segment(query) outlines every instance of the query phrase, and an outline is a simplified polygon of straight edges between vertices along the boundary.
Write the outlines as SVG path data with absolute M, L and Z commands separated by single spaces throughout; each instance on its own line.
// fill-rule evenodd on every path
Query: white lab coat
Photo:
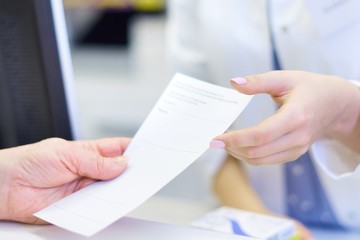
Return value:
M 168 47 L 171 61 L 175 70 L 204 80 L 230 87 L 229 79 L 235 76 L 241 76 L 272 70 L 272 52 L 267 17 L 267 8 L 264 0 L 169 0 L 168 35 Z M 360 21 L 355 21 L 340 29 L 336 29 L 331 33 L 323 34 L 317 25 L 313 23 L 313 18 L 302 0 L 273 0 L 271 4 L 272 13 L 271 23 L 275 46 L 281 65 L 283 69 L 303 70 L 325 74 L 331 74 L 354 80 L 360 80 Z M 360 228 L 360 176 L 358 167 L 360 162 L 360 157 L 336 142 L 328 140 L 320 140 L 313 145 L 311 153 L 316 162 L 316 167 L 333 209 L 341 223 L 352 228 Z M 284 211 L 285 201 L 283 187 L 283 178 L 281 166 L 248 167 L 252 183 L 262 199 L 270 209 L 280 212 Z M 267 95 L 257 95 L 233 127 L 236 128 L 253 125 L 259 122 L 274 111 L 274 103 Z

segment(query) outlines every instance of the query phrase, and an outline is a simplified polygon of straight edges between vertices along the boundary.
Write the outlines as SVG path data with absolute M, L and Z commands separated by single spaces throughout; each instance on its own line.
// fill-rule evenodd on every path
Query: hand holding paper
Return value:
M 244 109 L 252 97 L 238 93 L 234 90 L 213 85 L 183 75 L 177 74 L 166 89 L 143 124 L 138 131 L 124 154 L 128 157 L 129 161 L 128 169 L 119 177 L 110 181 L 97 182 L 59 201 L 35 214 L 37 217 L 71 231 L 88 236 L 93 235 L 133 210 L 154 194 L 180 173 L 200 156 L 207 148 L 212 138 L 224 132 Z

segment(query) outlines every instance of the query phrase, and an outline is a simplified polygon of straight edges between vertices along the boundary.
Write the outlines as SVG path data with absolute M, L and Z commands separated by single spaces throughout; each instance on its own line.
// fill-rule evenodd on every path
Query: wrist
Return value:
M 355 129 L 359 127 L 360 107 L 360 90 L 358 86 L 352 83 L 348 82 L 348 91 L 344 92 L 345 103 L 338 115 L 335 119 L 333 123 L 330 127 L 327 133 L 330 137 L 342 140 L 348 138 L 346 137 L 353 134 Z
M 14 159 L 14 153 L 16 153 L 13 148 L 11 149 L 6 149 L 0 150 L 0 220 L 7 220 L 11 219 L 10 216 L 10 203 L 9 203 L 12 180 L 13 175 L 12 172 L 11 167 L 16 159 Z

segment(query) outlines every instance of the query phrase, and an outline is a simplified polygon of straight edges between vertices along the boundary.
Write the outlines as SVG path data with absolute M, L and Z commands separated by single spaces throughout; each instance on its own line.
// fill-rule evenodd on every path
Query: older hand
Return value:
M 307 151 L 314 141 L 324 136 L 337 138 L 355 150 L 359 151 L 360 133 L 359 129 L 360 93 L 359 89 L 347 80 L 338 77 L 295 71 L 275 71 L 232 80 L 232 86 L 239 91 L 246 94 L 268 93 L 280 107 L 276 113 L 259 124 L 250 128 L 229 132 L 215 138 L 209 146 L 218 147 L 225 147 L 228 152 L 235 157 L 254 165 L 279 163 L 294 160 Z
M 116 177 L 125 170 L 127 161 L 122 155 L 130 140 L 126 138 L 121 138 L 105 139 L 94 141 L 67 141 L 62 139 L 54 138 L 36 143 L 19 147 L 2 150 L 0 152 L 0 219 L 18 221 L 29 223 L 45 223 L 31 214 L 34 213 L 56 201 L 98 180 L 108 180 Z

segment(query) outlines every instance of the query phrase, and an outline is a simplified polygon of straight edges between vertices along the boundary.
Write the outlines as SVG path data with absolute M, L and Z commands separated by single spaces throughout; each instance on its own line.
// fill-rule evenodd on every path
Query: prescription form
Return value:
M 176 74 L 171 81 L 137 132 L 124 154 L 129 160 L 127 170 L 118 177 L 109 181 L 99 181 L 74 193 L 36 213 L 35 216 L 60 227 L 85 236 L 91 236 L 100 231 L 124 216 L 139 206 L 158 191 L 179 174 L 204 153 L 208 148 L 209 142 L 215 137 L 226 131 L 251 100 L 252 96 L 242 94 L 232 89 L 221 87 L 180 74 Z

